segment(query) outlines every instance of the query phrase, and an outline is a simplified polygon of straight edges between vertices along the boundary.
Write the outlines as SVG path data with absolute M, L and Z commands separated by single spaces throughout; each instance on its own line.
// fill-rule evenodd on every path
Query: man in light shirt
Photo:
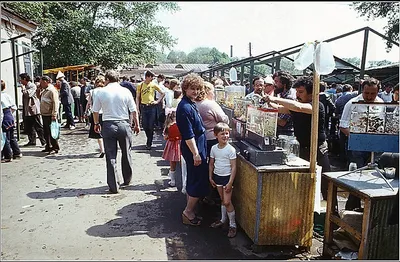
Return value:
M 372 78 L 363 81 L 361 85 L 362 90 L 362 94 L 359 95 L 349 100 L 346 104 L 343 111 L 339 126 L 341 132 L 349 138 L 350 132 L 350 128 L 351 112 L 358 112 L 362 113 L 367 111 L 367 105 L 353 105 L 353 102 L 363 101 L 371 103 L 375 102 L 383 102 L 383 100 L 377 96 L 379 89 L 379 80 Z M 357 163 L 357 168 L 365 167 L 368 163 L 372 152 L 356 151 L 349 151 L 349 162 L 353 162 Z M 351 210 L 361 207 L 360 199 L 350 194 L 347 202 L 346 202 L 345 210 Z M 382 106 L 375 107 L 376 111 L 383 110 Z
M 100 89 L 97 93 L 94 99 L 93 109 L 94 127 L 95 132 L 102 134 L 103 138 L 106 157 L 107 171 L 107 182 L 110 193 L 118 193 L 118 189 L 117 182 L 124 186 L 129 185 L 132 178 L 132 161 L 130 148 L 132 141 L 132 128 L 134 133 L 138 134 L 140 130 L 136 105 L 130 92 L 127 88 L 123 87 L 119 84 L 119 74 L 115 71 L 111 70 L 105 73 L 106 86 Z M 121 165 L 123 181 L 117 181 L 119 177 L 117 173 L 116 159 L 117 157 L 117 141 L 122 152 Z M 103 120 L 102 127 L 99 122 L 99 110 L 102 109 L 103 113 L 102 118 Z M 134 126 L 132 122 L 134 120 Z

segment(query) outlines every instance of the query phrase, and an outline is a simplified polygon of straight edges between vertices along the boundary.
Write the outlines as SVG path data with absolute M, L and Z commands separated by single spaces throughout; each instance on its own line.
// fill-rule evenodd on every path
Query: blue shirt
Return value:
M 349 100 L 357 96 L 358 95 L 357 92 L 346 92 L 343 94 L 336 100 L 335 105 L 335 115 L 336 117 L 341 118 L 341 116 L 343 112 L 345 105 Z
M 178 105 L 176 113 L 176 121 L 177 125 L 182 137 L 182 141 L 189 140 L 194 137 L 196 139 L 206 132 L 199 113 L 195 103 L 188 98 L 187 96 L 183 96 L 182 100 Z
M 136 88 L 131 82 L 127 81 L 123 81 L 119 84 L 122 86 L 128 89 L 131 93 L 134 99 L 136 99 Z

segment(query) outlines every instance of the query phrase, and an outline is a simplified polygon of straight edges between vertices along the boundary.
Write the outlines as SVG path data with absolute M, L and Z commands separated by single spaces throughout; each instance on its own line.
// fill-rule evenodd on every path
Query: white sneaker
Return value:
M 69 129 L 72 130 L 76 129 L 76 127 L 74 126 L 70 126 Z

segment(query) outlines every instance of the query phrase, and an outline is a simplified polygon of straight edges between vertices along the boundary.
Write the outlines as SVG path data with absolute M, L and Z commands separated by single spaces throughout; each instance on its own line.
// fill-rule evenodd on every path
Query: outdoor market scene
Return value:
M 399 260 L 399 2 L 82 2 L 1 2 L 1 235 L 1 260 L 325 260 Z

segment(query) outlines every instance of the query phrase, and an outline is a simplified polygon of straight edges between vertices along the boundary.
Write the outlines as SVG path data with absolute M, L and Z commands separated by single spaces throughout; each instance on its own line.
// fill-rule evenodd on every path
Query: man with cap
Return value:
M 71 106 L 74 100 L 72 95 L 70 86 L 68 82 L 63 78 L 65 78 L 64 74 L 60 71 L 59 71 L 56 77 L 57 81 L 61 82 L 60 83 L 60 99 L 63 106 L 64 111 L 67 121 L 65 126 L 64 127 L 72 130 L 75 129 L 75 125 L 74 120 L 72 115 Z
M 152 81 L 155 74 L 150 71 L 146 71 L 145 76 L 145 80 L 137 86 L 136 103 L 140 107 L 140 111 L 142 115 L 142 125 L 147 137 L 146 148 L 148 150 L 152 149 L 151 148 L 154 132 L 154 124 L 156 120 L 156 109 L 157 105 L 161 103 L 165 95 L 164 91 L 156 84 Z M 159 98 L 155 101 L 155 91 L 157 91 L 161 94 Z
M 274 95 L 274 91 L 275 87 L 274 85 L 274 81 L 271 76 L 266 76 L 264 79 L 264 93 L 270 95 Z

